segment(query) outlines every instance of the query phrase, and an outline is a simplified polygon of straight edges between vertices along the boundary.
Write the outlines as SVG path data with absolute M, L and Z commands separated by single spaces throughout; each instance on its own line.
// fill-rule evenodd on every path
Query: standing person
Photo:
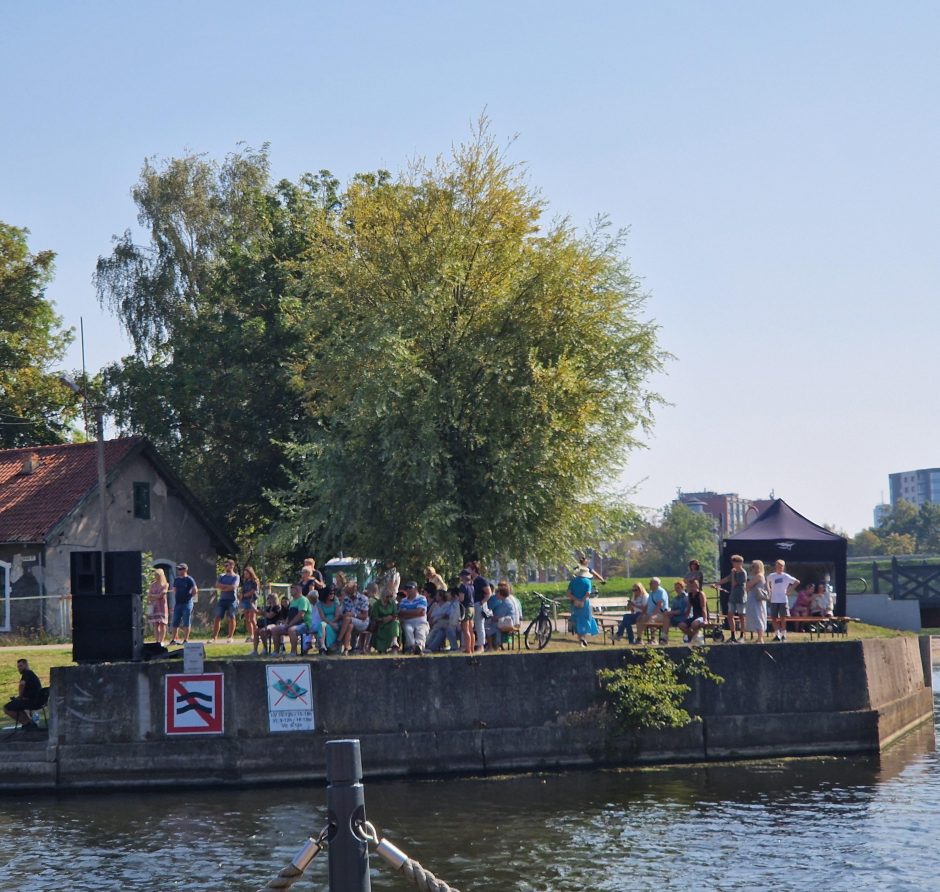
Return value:
M 700 564 L 697 560 L 693 559 L 688 562 L 688 571 L 683 580 L 687 591 L 691 593 L 690 584 L 693 580 L 697 582 L 700 590 L 704 592 L 704 575 L 701 569 Z
M 153 570 L 153 580 L 148 590 L 148 619 L 153 626 L 155 639 L 158 644 L 162 645 L 166 634 L 168 619 L 168 605 L 167 598 L 169 587 L 164 571 L 156 566 Z
M 729 574 L 719 580 L 718 585 L 730 585 L 726 618 L 730 634 L 729 643 L 740 643 L 743 639 L 744 614 L 745 610 L 747 574 L 743 568 L 744 558 L 739 555 L 732 555 L 731 560 L 732 568 Z M 736 628 L 741 630 L 740 637 L 735 638 Z
M 588 647 L 586 636 L 592 636 L 598 634 L 598 627 L 590 603 L 590 595 L 592 591 L 592 571 L 585 566 L 579 566 L 569 583 L 567 594 L 572 605 L 571 616 L 579 642 L 582 647 Z
M 447 585 L 443 579 L 433 566 L 429 565 L 424 570 L 427 583 L 433 583 L 436 591 L 440 590 L 447 591 Z
M 786 618 L 789 614 L 789 602 L 788 597 L 792 588 L 799 585 L 800 581 L 786 572 L 786 562 L 779 558 L 775 563 L 775 571 L 767 576 L 767 583 L 770 589 L 770 609 L 771 619 L 775 632 L 775 640 L 786 640 Z
M 390 652 L 395 653 L 400 651 L 401 627 L 398 617 L 398 605 L 393 592 L 387 588 L 383 588 L 379 601 L 372 602 L 371 611 L 371 616 L 375 624 L 374 643 L 375 649 L 380 653 Z
M 474 592 L 474 615 L 473 619 L 475 644 L 474 652 L 483 652 L 486 638 L 486 619 L 492 615 L 487 603 L 493 593 L 493 587 L 489 580 L 482 575 L 480 564 L 476 561 L 472 561 L 467 564 Z
M 376 580 L 379 586 L 380 592 L 383 592 L 386 588 L 390 591 L 393 597 L 397 596 L 401 585 L 401 578 L 394 561 L 387 560 L 382 571 Z
M 660 627 L 660 643 L 668 643 L 669 611 L 669 602 L 668 595 L 661 585 L 661 580 L 657 577 L 652 577 L 649 583 L 649 595 L 645 612 L 637 620 L 637 633 L 638 643 L 643 644 L 647 626 L 654 625 Z
M 751 562 L 749 578 L 746 585 L 747 599 L 746 603 L 745 630 L 757 634 L 757 644 L 764 644 L 767 622 L 767 604 L 769 600 L 763 562 L 757 559 Z
M 638 583 L 633 586 L 630 604 L 631 611 L 624 614 L 618 627 L 616 640 L 621 640 L 626 632 L 629 644 L 634 644 L 635 638 L 633 628 L 640 616 L 645 613 L 649 597 L 645 587 Z
M 39 731 L 38 725 L 32 720 L 31 711 L 42 707 L 42 685 L 38 677 L 29 667 L 28 661 L 24 657 L 17 660 L 17 669 L 20 674 L 17 696 L 12 698 L 4 707 L 4 713 L 21 726 L 21 731 Z
M 198 597 L 198 588 L 195 581 L 188 573 L 188 564 L 181 563 L 176 566 L 176 575 L 172 584 L 174 592 L 173 629 L 170 645 L 175 646 L 186 643 L 190 635 L 194 602 Z M 181 628 L 183 632 L 183 639 L 178 641 L 178 634 Z
M 214 612 L 214 618 L 212 634 L 207 643 L 213 643 L 217 641 L 222 619 L 227 617 L 228 629 L 227 643 L 232 644 L 236 625 L 236 600 L 240 579 L 239 575 L 235 571 L 235 562 L 231 560 L 225 560 L 223 566 L 223 573 L 218 576 L 216 586 L 218 597 Z
M 246 642 L 255 641 L 255 633 L 257 628 L 258 606 L 260 587 L 260 581 L 252 567 L 246 566 L 243 570 L 241 584 L 241 606 L 245 620 L 246 632 Z
M 467 569 L 460 571 L 457 599 L 460 606 L 460 629 L 461 643 L 463 651 L 468 654 L 472 653 L 474 648 L 474 589 L 471 582 L 471 572 Z
M 606 579 L 594 569 L 589 566 L 587 556 L 582 555 L 578 558 L 579 566 L 577 569 L 582 569 L 588 571 L 592 580 L 596 580 L 601 584 L 606 584 Z
M 309 557 L 303 561 L 303 568 L 309 570 L 311 581 L 312 579 L 312 590 L 304 591 L 304 593 L 312 603 L 313 599 L 310 594 L 318 594 L 326 588 L 325 580 L 322 573 L 317 568 L 315 558 Z
M 408 582 L 405 587 L 406 596 L 399 604 L 399 614 L 403 631 L 405 650 L 420 656 L 423 653 L 429 631 L 429 626 L 427 621 L 428 603 L 426 597 L 418 591 L 417 582 Z
M 678 625 L 688 643 L 694 644 L 697 637 L 709 620 L 709 614 L 707 604 L 707 599 L 697 580 L 693 578 L 689 583 L 688 597 L 689 605 L 689 612 L 685 620 Z

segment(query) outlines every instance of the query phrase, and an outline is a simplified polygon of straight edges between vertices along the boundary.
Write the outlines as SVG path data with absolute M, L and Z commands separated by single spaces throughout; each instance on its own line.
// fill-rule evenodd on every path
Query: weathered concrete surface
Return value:
M 222 735 L 170 738 L 164 733 L 165 676 L 183 669 L 175 662 L 68 667 L 53 670 L 49 743 L 16 742 L 0 770 L 0 788 L 68 788 L 194 784 L 245 784 L 297 779 L 297 765 L 308 780 L 325 776 L 324 741 L 337 737 L 359 737 L 366 776 L 468 773 L 613 764 L 699 761 L 713 759 L 873 751 L 933 715 L 929 641 L 911 638 L 709 648 L 709 665 L 727 681 L 719 686 L 695 680 L 688 707 L 703 719 L 682 729 L 615 737 L 591 710 L 597 699 L 596 670 L 620 666 L 634 652 L 618 649 L 431 659 L 319 660 L 311 662 L 316 732 L 270 733 L 263 661 L 209 662 L 205 671 L 224 673 L 225 728 Z

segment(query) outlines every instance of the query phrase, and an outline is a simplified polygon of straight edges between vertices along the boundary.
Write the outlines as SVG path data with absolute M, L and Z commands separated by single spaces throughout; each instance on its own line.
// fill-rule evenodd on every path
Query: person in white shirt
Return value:
M 767 576 L 767 586 L 770 590 L 770 609 L 771 621 L 775 631 L 775 640 L 786 640 L 786 618 L 789 614 L 789 602 L 788 597 L 792 589 L 800 584 L 800 580 L 787 573 L 785 561 L 781 559 L 775 562 L 775 571 Z

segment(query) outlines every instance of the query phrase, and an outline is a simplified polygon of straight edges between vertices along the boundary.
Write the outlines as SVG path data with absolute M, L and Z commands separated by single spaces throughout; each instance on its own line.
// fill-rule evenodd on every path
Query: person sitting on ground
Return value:
M 637 637 L 640 644 L 645 643 L 645 633 L 648 626 L 656 626 L 660 628 L 660 643 L 667 644 L 670 625 L 669 608 L 669 601 L 667 593 L 661 586 L 661 580 L 657 577 L 652 577 L 649 584 L 649 597 L 646 610 L 637 620 Z
M 29 732 L 39 730 L 37 725 L 32 719 L 31 712 L 43 706 L 43 692 L 42 685 L 38 677 L 30 668 L 27 660 L 23 658 L 17 660 L 17 668 L 20 674 L 17 696 L 13 697 L 4 707 L 4 713 L 21 726 L 22 730 Z
M 428 604 L 426 597 L 418 591 L 417 582 L 409 582 L 404 587 L 405 597 L 399 604 L 399 612 L 403 633 L 405 650 L 416 655 L 421 655 L 425 648 L 429 627 L 427 620 Z
M 681 580 L 675 582 L 674 587 L 674 595 L 670 602 L 669 616 L 670 620 L 670 628 L 677 628 L 687 619 L 689 611 L 689 600 L 684 582 Z
M 502 579 L 496 587 L 496 598 L 491 600 L 493 616 L 487 622 L 487 633 L 490 649 L 501 649 L 505 637 L 519 629 L 522 619 L 521 606 L 513 594 L 508 580 Z
M 271 646 L 271 633 L 280 620 L 286 621 L 287 612 L 285 608 L 283 618 L 281 614 L 281 609 L 276 596 L 273 592 L 267 595 L 265 606 L 258 617 L 253 638 L 253 656 L 258 654 L 259 644 L 263 644 L 264 653 L 269 653 Z
M 814 617 L 832 617 L 834 612 L 834 606 L 832 602 L 832 597 L 824 582 L 815 586 L 815 590 L 812 596 L 810 607 L 810 615 Z
M 228 633 L 227 638 L 227 643 L 232 644 L 236 625 L 236 598 L 240 580 L 239 574 L 235 572 L 235 562 L 231 560 L 225 560 L 223 573 L 218 576 L 216 587 L 218 598 L 215 608 L 212 634 L 207 643 L 213 643 L 217 641 L 222 619 L 227 618 Z
M 620 622 L 616 636 L 616 640 L 621 640 L 626 633 L 629 644 L 634 644 L 635 638 L 633 628 L 640 616 L 645 613 L 649 598 L 647 591 L 642 584 L 638 583 L 632 587 L 632 596 L 630 602 L 630 611 L 624 614 Z
M 369 625 L 369 600 L 367 596 L 359 591 L 357 582 L 351 581 L 346 586 L 343 593 L 342 608 L 342 617 L 339 638 L 342 654 L 346 655 L 352 652 L 355 645 L 352 637 L 361 633 L 368 633 Z M 361 652 L 361 648 L 356 646 L 357 652 Z
M 698 580 L 693 578 L 688 583 L 688 593 L 689 611 L 685 619 L 679 623 L 679 629 L 683 633 L 685 641 L 694 644 L 697 637 L 709 620 L 709 614 L 705 595 L 699 584 Z
M 398 605 L 393 591 L 386 587 L 381 590 L 381 597 L 372 603 L 370 610 L 372 620 L 375 625 L 373 644 L 376 650 L 380 653 L 392 652 L 397 654 L 400 650 L 401 627 L 398 615 Z

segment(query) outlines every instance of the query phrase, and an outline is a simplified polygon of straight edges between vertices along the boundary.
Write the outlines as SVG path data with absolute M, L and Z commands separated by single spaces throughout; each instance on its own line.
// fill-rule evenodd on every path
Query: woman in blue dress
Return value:
M 582 564 L 576 571 L 569 584 L 567 594 L 572 603 L 571 616 L 581 647 L 587 647 L 586 635 L 592 636 L 598 634 L 598 626 L 594 618 L 590 602 L 590 595 L 592 591 L 592 571 Z

